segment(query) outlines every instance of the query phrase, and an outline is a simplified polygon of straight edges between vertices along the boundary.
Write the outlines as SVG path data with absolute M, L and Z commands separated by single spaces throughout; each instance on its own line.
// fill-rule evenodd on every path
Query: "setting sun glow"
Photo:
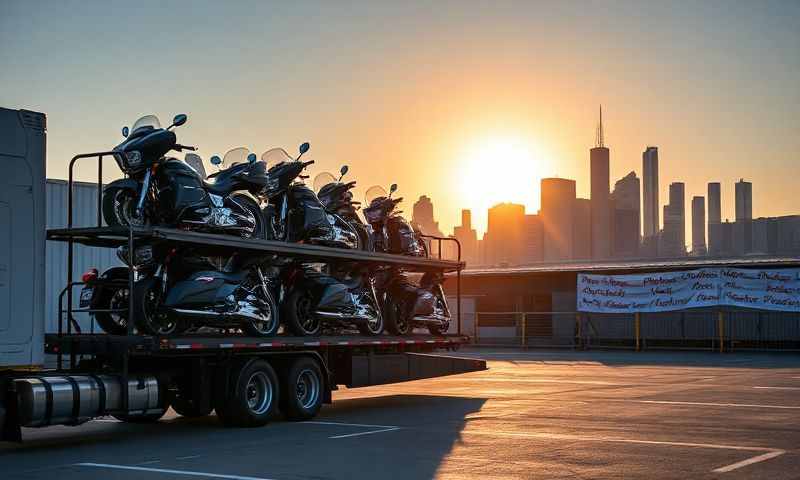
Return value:
M 474 220 L 475 226 L 480 231 L 485 228 L 485 212 L 492 206 L 502 202 L 510 202 L 524 204 L 529 213 L 535 213 L 539 206 L 539 179 L 550 174 L 550 167 L 542 150 L 535 144 L 518 138 L 502 137 L 494 137 L 474 142 L 470 149 L 465 149 L 459 161 L 458 188 L 463 207 L 471 209 L 475 213 Z

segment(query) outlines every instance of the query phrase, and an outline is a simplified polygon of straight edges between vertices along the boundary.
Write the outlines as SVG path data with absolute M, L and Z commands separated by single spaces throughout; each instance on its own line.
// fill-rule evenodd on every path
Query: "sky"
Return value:
M 576 179 L 578 196 L 589 196 L 589 148 L 594 145 L 598 106 L 603 105 L 605 143 L 611 150 L 611 184 L 632 170 L 642 176 L 641 153 L 647 145 L 659 146 L 661 205 L 666 203 L 669 182 L 686 182 L 687 218 L 692 195 L 706 195 L 706 182 L 722 181 L 723 219 L 734 217 L 734 182 L 741 178 L 753 182 L 753 216 L 800 213 L 795 193 L 800 172 L 800 1 L 668 1 L 435 1 L 429 2 L 267 1 L 36 1 L 0 0 L 0 106 L 41 111 L 48 115 L 48 177 L 66 178 L 68 160 L 77 153 L 107 149 L 122 141 L 120 129 L 146 114 L 157 114 L 166 125 L 175 113 L 188 113 L 189 123 L 177 130 L 180 143 L 198 146 L 204 159 L 242 145 L 258 153 L 279 145 L 293 152 L 302 141 L 311 142 L 312 176 L 348 164 L 361 194 L 370 186 L 398 183 L 407 214 L 420 194 L 431 196 L 441 228 L 447 233 L 460 222 L 460 208 L 471 208 L 479 235 L 486 227 L 486 208 L 501 201 L 524 203 L 529 214 L 539 210 L 539 179 L 554 176 Z M 77 172 L 80 178 L 90 179 L 93 168 Z

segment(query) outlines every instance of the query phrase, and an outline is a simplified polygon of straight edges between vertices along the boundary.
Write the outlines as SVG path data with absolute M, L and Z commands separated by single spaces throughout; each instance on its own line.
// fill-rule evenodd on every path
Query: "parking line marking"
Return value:
M 402 428 L 398 426 L 363 424 L 320 421 L 309 421 L 301 423 L 311 424 L 345 426 L 363 428 L 375 428 L 377 429 L 364 432 L 360 432 L 348 434 L 336 435 L 328 437 L 330 439 L 337 439 L 353 437 L 398 430 Z
M 677 442 L 618 438 L 614 437 L 586 437 L 574 435 L 537 432 L 533 433 L 509 432 L 496 432 L 474 431 L 465 430 L 459 433 L 463 435 L 472 435 L 551 439 L 593 442 L 621 443 L 701 448 L 757 452 L 765 452 L 738 462 L 712 470 L 716 473 L 725 473 L 749 465 L 771 459 L 784 454 L 786 450 L 766 447 L 754 447 L 718 444 L 709 444 L 686 442 Z
M 746 459 L 742 461 L 729 465 L 725 466 L 712 470 L 712 472 L 717 473 L 725 473 L 743 467 L 756 463 L 768 460 L 776 457 L 781 455 L 786 452 L 782 450 L 777 450 L 775 451 L 766 453 Z
M 174 459 L 179 460 L 184 460 L 198 458 L 202 456 L 198 454 L 199 455 L 193 455 L 177 457 Z
M 399 430 L 401 427 L 394 427 L 392 428 L 388 428 L 363 432 L 349 434 L 333 436 L 327 437 L 330 439 L 337 439 L 353 437 L 386 432 Z
M 793 387 L 773 386 L 754 386 L 751 388 L 756 389 L 764 389 L 783 390 L 800 390 L 800 387 Z
M 146 465 L 159 463 L 162 461 L 158 460 L 152 460 L 148 461 L 142 462 L 135 464 L 138 465 Z
M 170 469 L 153 468 L 122 465 L 84 462 L 75 464 L 75 466 L 101 468 L 123 470 L 129 470 L 156 473 L 164 473 L 168 474 L 222 479 L 235 480 L 272 480 L 262 477 L 258 477 L 223 474 L 218 474 L 206 472 L 191 471 Z
M 121 421 L 117 419 L 111 418 L 98 418 L 91 421 L 95 422 L 114 423 L 121 423 Z
M 711 406 L 726 407 L 762 408 L 783 409 L 800 409 L 800 406 L 773 405 L 755 404 L 718 403 L 704 402 L 674 401 L 648 400 L 624 400 L 640 403 L 658 404 L 679 405 Z

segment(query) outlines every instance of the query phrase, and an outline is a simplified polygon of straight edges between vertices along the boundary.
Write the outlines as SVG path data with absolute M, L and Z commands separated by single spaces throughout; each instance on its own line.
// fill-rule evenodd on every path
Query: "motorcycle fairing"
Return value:
M 198 271 L 190 275 L 187 279 L 177 282 L 170 288 L 164 301 L 164 306 L 174 308 L 206 307 L 224 302 L 227 297 L 233 294 L 247 274 L 246 270 L 234 273 L 228 273 L 213 271 Z

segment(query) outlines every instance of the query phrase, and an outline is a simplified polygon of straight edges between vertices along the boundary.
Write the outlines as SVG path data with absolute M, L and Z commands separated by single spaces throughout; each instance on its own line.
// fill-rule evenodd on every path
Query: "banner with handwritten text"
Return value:
M 579 274 L 577 281 L 577 311 L 616 313 L 652 312 L 668 311 L 702 307 L 731 306 L 768 310 L 800 312 L 800 269 L 765 269 L 705 268 L 688 271 L 622 275 L 601 275 Z

